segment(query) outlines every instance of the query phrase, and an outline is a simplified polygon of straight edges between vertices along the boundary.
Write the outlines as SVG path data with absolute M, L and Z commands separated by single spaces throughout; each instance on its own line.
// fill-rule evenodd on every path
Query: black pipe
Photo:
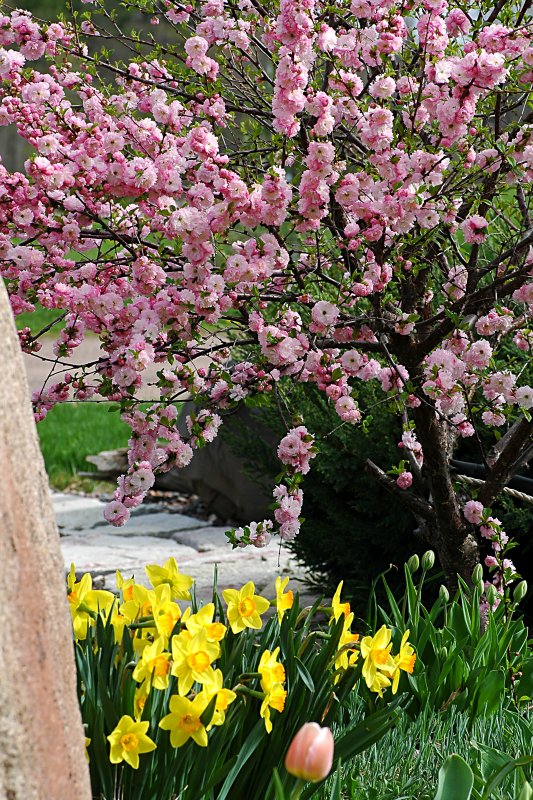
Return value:
M 456 471 L 470 477 L 482 479 L 486 478 L 486 469 L 484 465 L 452 459 L 451 458 L 450 464 Z M 533 495 L 533 480 L 524 476 L 518 475 L 514 475 L 506 485 L 510 488 L 518 490 L 528 494 Z

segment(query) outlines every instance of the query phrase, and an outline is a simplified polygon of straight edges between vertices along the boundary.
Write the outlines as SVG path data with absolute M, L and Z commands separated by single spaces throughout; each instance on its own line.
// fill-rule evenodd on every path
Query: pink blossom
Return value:
M 113 525 L 119 527 L 123 525 L 128 521 L 130 514 L 129 510 L 120 502 L 116 501 L 112 501 L 105 507 L 104 514 L 105 519 Z
M 399 488 L 404 490 L 409 488 L 412 485 L 413 479 L 412 473 L 408 471 L 404 471 L 396 478 L 396 483 Z
M 488 221 L 483 217 L 479 215 L 473 215 L 466 218 L 460 226 L 466 242 L 472 244 L 480 244 L 486 239 L 486 229 L 488 225 Z
M 277 450 L 278 456 L 283 463 L 292 467 L 295 471 L 306 475 L 310 468 L 309 463 L 312 458 L 317 454 L 313 447 L 314 439 L 305 426 L 299 426 L 290 430 L 288 434 L 281 440 Z
M 463 512 L 466 519 L 471 523 L 476 525 L 480 525 L 481 523 L 483 511 L 483 505 L 477 501 L 469 500 L 463 507 Z

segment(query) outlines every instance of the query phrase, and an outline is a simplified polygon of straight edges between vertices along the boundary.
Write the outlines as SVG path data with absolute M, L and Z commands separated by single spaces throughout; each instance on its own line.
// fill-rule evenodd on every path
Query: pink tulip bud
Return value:
M 330 729 L 326 727 L 322 728 L 316 722 L 310 722 L 303 725 L 290 744 L 285 760 L 285 767 L 289 773 L 306 781 L 316 782 L 321 780 L 329 774 L 332 766 L 334 750 L 334 740 Z

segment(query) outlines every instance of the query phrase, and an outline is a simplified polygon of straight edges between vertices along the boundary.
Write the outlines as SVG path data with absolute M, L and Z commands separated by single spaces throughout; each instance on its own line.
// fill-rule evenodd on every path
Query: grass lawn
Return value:
M 447 757 L 453 753 L 461 755 L 480 776 L 484 774 L 487 762 L 494 749 L 513 758 L 532 754 L 533 722 L 530 709 L 519 714 L 502 708 L 492 716 L 479 718 L 470 724 L 468 711 L 459 711 L 453 706 L 446 712 L 425 711 L 413 722 L 405 714 L 400 720 L 398 726 L 372 747 L 357 757 L 342 772 L 342 800 L 434 800 L 437 789 L 438 771 Z M 530 765 L 521 770 L 512 770 L 502 784 L 490 794 L 490 800 L 517 800 L 525 778 L 532 780 L 532 770 Z M 316 800 L 330 800 L 331 780 L 328 788 L 322 792 Z M 456 796 L 446 795 L 444 800 L 457 800 Z M 355 702 L 354 716 L 361 712 Z
M 87 402 L 85 403 L 66 403 L 55 406 L 37 426 L 41 447 L 50 481 L 54 488 L 63 489 L 76 483 L 76 476 L 79 471 L 89 471 L 95 468 L 85 460 L 86 456 L 102 451 L 126 446 L 130 433 L 129 428 L 121 421 L 118 413 L 109 413 L 110 404 L 104 403 Z
M 38 333 L 61 316 L 65 312 L 58 309 L 47 309 L 37 304 L 35 311 L 23 313 L 16 317 L 16 326 L 18 330 L 29 327 L 34 335 Z M 63 328 L 60 322 L 50 329 L 50 334 L 57 334 Z

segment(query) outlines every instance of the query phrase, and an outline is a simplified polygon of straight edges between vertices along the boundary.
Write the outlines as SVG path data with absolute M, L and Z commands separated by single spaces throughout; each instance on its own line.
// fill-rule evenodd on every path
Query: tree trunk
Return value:
M 452 593 L 458 588 L 457 574 L 470 585 L 473 568 L 479 561 L 479 548 L 472 526 L 468 524 L 462 515 L 457 496 L 452 483 L 450 465 L 455 437 L 448 424 L 438 416 L 434 408 L 429 403 L 424 403 L 413 412 L 418 440 L 423 448 L 424 461 L 421 474 L 433 508 L 432 518 L 425 521 L 424 532 L 429 543 L 436 551 L 445 575 L 446 584 Z

